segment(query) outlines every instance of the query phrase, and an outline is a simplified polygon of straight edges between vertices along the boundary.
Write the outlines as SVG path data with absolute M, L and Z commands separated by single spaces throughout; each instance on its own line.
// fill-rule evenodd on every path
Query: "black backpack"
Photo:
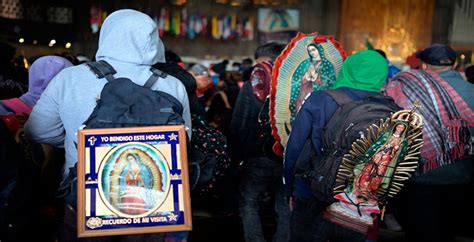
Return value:
M 108 128 L 149 126 L 164 125 L 176 125 L 185 124 L 182 116 L 183 108 L 180 102 L 174 97 L 167 93 L 160 91 L 155 91 L 150 89 L 158 79 L 166 77 L 165 73 L 153 68 L 150 69 L 153 73 L 143 86 L 138 85 L 127 78 L 114 78 L 113 76 L 116 72 L 112 66 L 104 61 L 97 62 L 88 62 L 86 64 L 97 77 L 99 79 L 104 78 L 108 81 L 101 92 L 97 105 L 90 116 L 84 123 L 84 128 Z M 58 196 L 64 198 L 68 204 L 75 206 L 76 202 L 77 162 L 74 167 L 70 168 L 69 174 L 63 182 L 58 192 Z
M 396 105 L 391 97 L 379 95 L 375 96 L 370 96 L 358 101 L 354 101 L 342 91 L 337 90 L 325 90 L 339 106 L 324 128 L 323 143 L 323 147 L 322 154 L 318 156 L 312 148 L 311 139 L 306 142 L 304 150 L 311 149 L 312 155 L 312 166 L 310 170 L 303 173 L 302 177 L 310 180 L 312 193 L 319 202 L 330 204 L 334 202 L 334 188 L 344 184 L 340 184 L 336 179 L 336 175 L 344 155 L 351 147 L 352 143 L 356 140 L 367 135 L 367 129 L 371 124 L 378 123 L 380 119 L 387 119 L 391 114 L 401 109 Z
M 7 79 L 6 77 L 2 77 L 0 73 L 0 100 L 15 98 L 19 97 L 25 93 L 28 88 L 28 87 L 21 83 L 13 80 L 11 79 Z
M 220 185 L 219 183 L 228 175 L 231 162 L 227 149 L 227 141 L 225 136 L 216 129 L 211 126 L 209 121 L 200 115 L 192 115 L 192 130 L 191 149 L 188 149 L 189 157 L 188 155 L 191 187 L 194 193 L 201 196 L 207 195 L 215 190 Z

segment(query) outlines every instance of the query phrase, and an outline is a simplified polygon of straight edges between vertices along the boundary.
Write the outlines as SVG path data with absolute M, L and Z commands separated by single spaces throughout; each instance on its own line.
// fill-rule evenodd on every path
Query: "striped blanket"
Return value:
M 414 102 L 419 100 L 422 105 L 417 111 L 423 116 L 424 120 L 423 139 L 424 145 L 421 151 L 422 161 L 422 172 L 426 172 L 443 165 L 451 163 L 465 154 L 465 146 L 470 144 L 470 135 L 468 127 L 474 125 L 474 113 L 456 91 L 447 82 L 434 72 L 418 70 L 411 70 L 398 74 L 385 88 L 386 95 L 391 96 L 395 101 L 399 105 L 406 109 L 412 109 Z

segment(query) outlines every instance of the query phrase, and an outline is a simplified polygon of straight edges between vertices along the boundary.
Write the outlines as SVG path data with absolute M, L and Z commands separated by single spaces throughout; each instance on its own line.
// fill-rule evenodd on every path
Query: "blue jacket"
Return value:
M 309 167 L 310 163 L 310 157 L 305 157 L 299 160 L 307 161 L 301 164 L 295 164 L 307 139 L 311 138 L 315 150 L 318 155 L 321 154 L 323 135 L 323 129 L 338 107 L 337 103 L 333 99 L 326 91 L 317 91 L 310 95 L 302 106 L 295 119 L 285 152 L 284 161 L 284 182 L 288 196 L 292 190 L 294 197 L 307 199 L 312 197 L 310 186 L 308 182 L 299 178 L 294 179 L 296 171 Z M 339 89 L 356 101 L 361 100 L 366 97 L 378 95 L 380 93 L 359 90 L 345 87 Z

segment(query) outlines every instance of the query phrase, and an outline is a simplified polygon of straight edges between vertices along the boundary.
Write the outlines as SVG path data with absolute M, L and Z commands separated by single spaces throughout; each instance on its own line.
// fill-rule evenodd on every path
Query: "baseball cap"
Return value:
M 424 62 L 431 65 L 438 66 L 451 66 L 455 64 L 456 57 L 457 55 L 455 51 L 450 47 L 448 45 L 438 44 L 434 44 L 416 54 L 416 57 L 420 59 Z
M 208 71 L 206 67 L 200 64 L 197 64 L 193 65 L 190 69 L 190 71 L 197 75 L 209 75 Z

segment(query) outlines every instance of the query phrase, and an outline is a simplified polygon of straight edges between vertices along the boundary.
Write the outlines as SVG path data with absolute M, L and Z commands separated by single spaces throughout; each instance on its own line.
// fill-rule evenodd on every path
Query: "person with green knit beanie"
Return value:
M 380 92 L 382 86 L 384 85 L 388 75 L 388 67 L 385 59 L 378 53 L 372 50 L 365 50 L 356 53 L 348 57 L 345 61 L 335 83 L 333 84 L 332 89 L 336 89 L 342 87 L 347 87 L 365 91 Z
M 314 178 L 307 178 L 303 175 L 314 171 L 312 167 L 313 157 L 323 156 L 324 151 L 331 153 L 331 147 L 324 143 L 326 125 L 331 121 L 339 105 L 336 99 L 342 102 L 341 96 L 358 103 L 363 100 L 368 100 L 369 96 L 379 100 L 381 89 L 384 84 L 388 74 L 388 67 L 385 59 L 377 51 L 366 50 L 351 55 L 345 60 L 337 77 L 331 88 L 337 90 L 320 90 L 312 92 L 305 100 L 297 114 L 285 149 L 283 170 L 285 194 L 288 198 L 290 209 L 292 210 L 290 223 L 290 241 L 306 242 L 317 241 L 331 241 L 336 238 L 341 241 L 364 242 L 369 238 L 366 233 L 356 232 L 325 219 L 323 214 L 327 204 L 318 199 L 313 191 Z M 335 118 L 343 119 L 346 117 L 339 116 Z M 394 103 L 390 108 L 394 108 Z M 342 129 L 347 129 L 341 126 Z

